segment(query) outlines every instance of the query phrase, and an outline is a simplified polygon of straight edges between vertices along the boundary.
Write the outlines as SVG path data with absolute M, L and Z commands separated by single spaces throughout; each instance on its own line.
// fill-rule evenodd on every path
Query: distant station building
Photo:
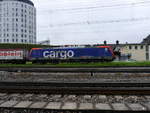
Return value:
M 149 61 L 150 60 L 149 55 L 150 57 L 150 50 L 149 52 L 150 48 L 150 45 L 143 44 L 137 43 L 132 43 L 134 44 L 131 43 L 129 44 L 123 44 L 123 47 L 122 45 L 120 52 L 121 50 L 121 54 L 129 55 L 130 57 L 130 59 L 138 61 Z
M 20 43 L 35 44 L 36 42 L 36 10 L 32 1 L 28 0 L 0 0 L 0 43 Z
M 150 61 L 150 35 L 148 36 L 144 39 L 143 39 L 142 43 L 129 43 L 121 44 L 117 43 L 117 42 L 116 40 L 116 44 L 107 44 L 104 40 L 104 44 L 100 45 L 102 46 L 106 45 L 111 46 L 114 51 L 120 51 L 121 55 L 122 58 L 121 58 L 117 60 L 126 61 Z
M 124 45 L 121 49 L 122 54 L 130 54 L 131 55 L 131 59 L 138 61 L 150 61 L 150 36 L 149 34 L 146 38 L 145 37 L 141 43 L 126 44 L 124 44 Z

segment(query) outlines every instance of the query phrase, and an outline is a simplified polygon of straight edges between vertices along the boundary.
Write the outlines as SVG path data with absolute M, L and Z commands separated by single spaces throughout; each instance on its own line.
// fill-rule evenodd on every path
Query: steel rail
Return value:
M 87 83 L 69 82 L 64 83 L 60 82 L 39 82 L 0 82 L 0 92 L 7 93 L 43 93 L 60 94 L 104 94 L 108 95 L 113 94 L 123 94 L 144 95 L 149 95 L 150 93 L 150 83 Z
M 74 73 L 82 73 L 80 72 L 85 73 L 91 73 L 91 75 L 94 73 L 121 73 L 119 72 L 126 73 L 150 73 L 150 67 L 115 67 L 99 68 L 51 68 L 45 67 L 47 68 L 42 67 L 44 68 L 38 68 L 26 67 L 22 68 L 12 67 L 3 68 L 5 67 L 2 68 L 1 66 L 0 71 L 15 72 L 37 72 L 41 73 L 42 72 L 56 72 L 71 73 L 69 72 Z
M 150 111 L 140 111 L 136 110 L 138 111 L 130 110 L 68 110 L 62 109 L 64 110 L 60 110 L 50 109 L 52 110 L 48 109 L 36 108 L 10 108 L 0 107 L 0 113 L 146 113 Z

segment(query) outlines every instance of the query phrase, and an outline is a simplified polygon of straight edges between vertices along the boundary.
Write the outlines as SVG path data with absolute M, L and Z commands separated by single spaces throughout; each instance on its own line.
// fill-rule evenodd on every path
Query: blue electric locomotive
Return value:
M 34 63 L 50 63 L 67 62 L 95 62 L 108 61 L 112 61 L 114 58 L 114 54 L 110 46 L 98 46 L 100 47 L 86 48 L 50 48 L 46 49 L 40 48 L 33 48 L 30 53 L 30 60 Z

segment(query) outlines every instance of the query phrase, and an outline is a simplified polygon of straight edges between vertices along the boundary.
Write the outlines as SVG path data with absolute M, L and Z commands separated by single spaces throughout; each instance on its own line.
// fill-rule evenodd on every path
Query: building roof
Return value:
M 5 1 L 17 1 L 26 3 L 31 5 L 34 6 L 33 2 L 29 0 L 0 0 L 0 2 Z
M 143 43 L 150 44 L 150 35 L 149 35 L 144 39 L 143 40 L 141 43 Z

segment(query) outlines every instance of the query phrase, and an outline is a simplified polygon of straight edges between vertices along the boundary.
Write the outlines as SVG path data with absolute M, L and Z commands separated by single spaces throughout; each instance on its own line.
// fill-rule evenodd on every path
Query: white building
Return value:
M 0 43 L 27 43 L 32 44 L 36 43 L 36 10 L 33 3 L 29 0 L 0 0 Z

